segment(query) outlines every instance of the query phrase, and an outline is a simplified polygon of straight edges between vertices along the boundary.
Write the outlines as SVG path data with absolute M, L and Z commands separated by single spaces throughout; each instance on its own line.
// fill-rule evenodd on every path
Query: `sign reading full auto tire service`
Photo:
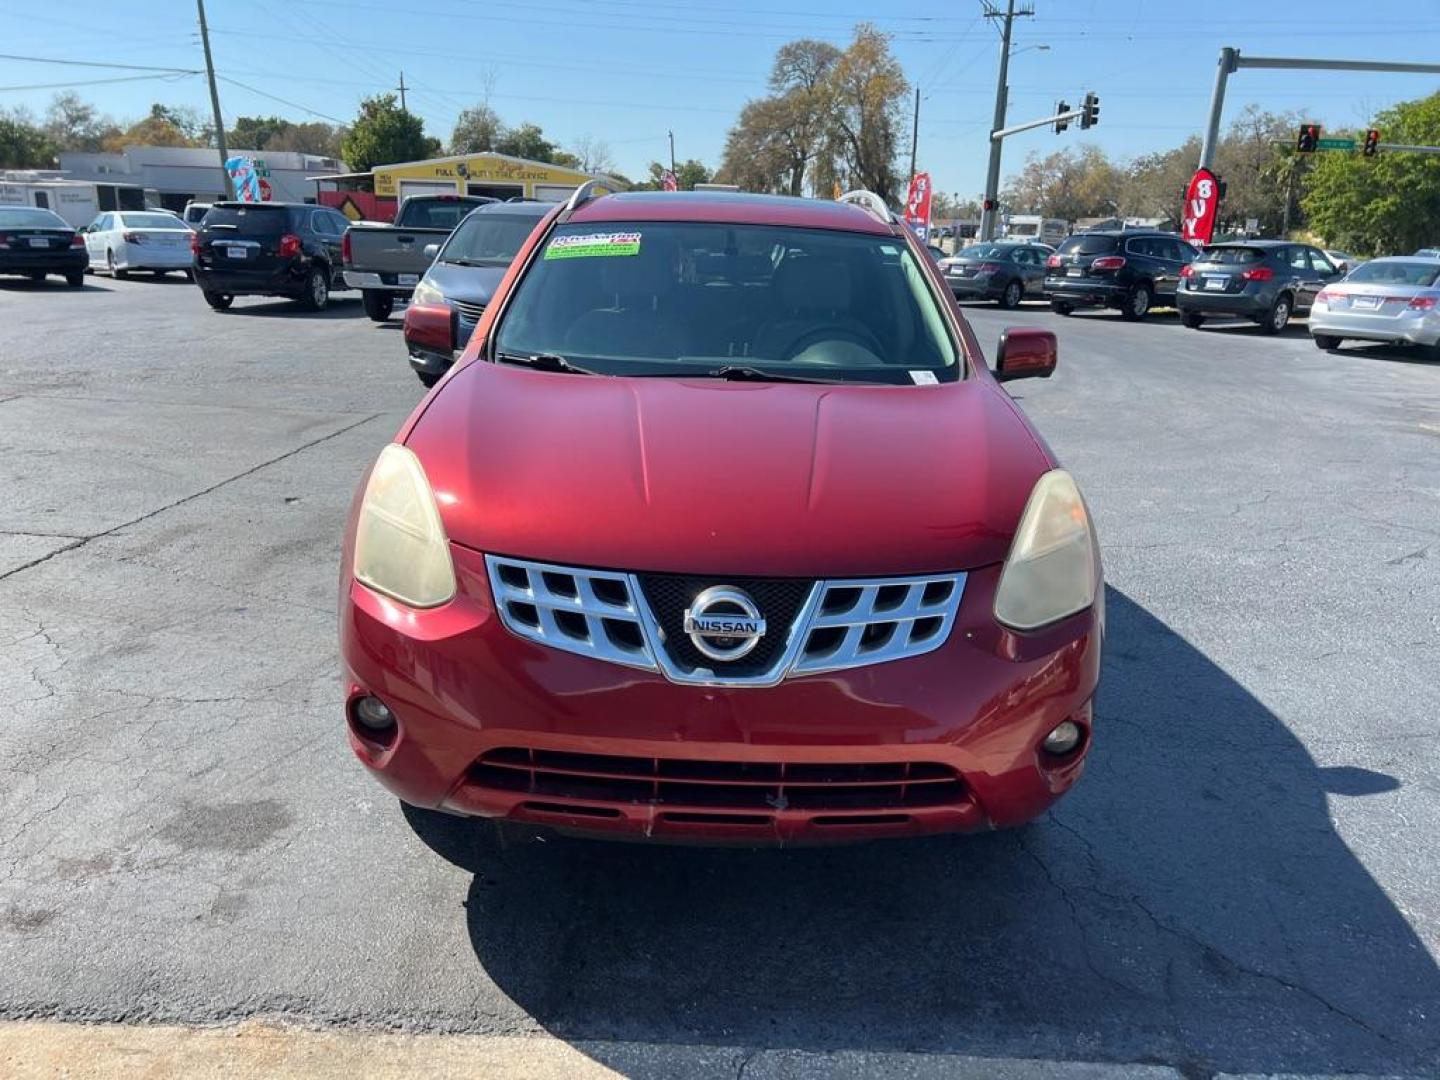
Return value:
M 1187 242 L 1201 246 L 1209 244 L 1213 233 L 1220 199 L 1218 178 L 1208 169 L 1202 167 L 1196 171 L 1187 189 L 1182 215 L 1182 236 Z

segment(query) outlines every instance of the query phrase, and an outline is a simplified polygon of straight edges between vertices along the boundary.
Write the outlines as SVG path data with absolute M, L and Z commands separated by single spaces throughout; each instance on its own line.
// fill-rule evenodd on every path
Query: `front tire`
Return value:
M 213 310 L 220 311 L 224 311 L 229 309 L 233 303 L 234 298 L 232 294 L 227 294 L 205 291 L 203 295 L 206 301 Z
M 1313 335 L 1313 341 L 1317 348 L 1326 351 L 1334 351 L 1339 349 L 1342 341 L 1340 337 L 1328 335 Z
M 1000 307 L 1004 309 L 1013 309 L 1019 306 L 1023 295 L 1023 285 L 1017 280 L 1011 280 L 1004 288 L 998 301 Z
M 434 387 L 443 375 L 421 372 L 417 372 L 417 376 L 425 388 L 429 389 Z
M 394 299 L 390 294 L 381 292 L 377 290 L 364 290 L 362 294 L 362 302 L 366 315 L 374 322 L 385 322 L 391 315 L 394 305 Z
M 1073 305 L 1060 301 L 1051 301 L 1051 307 L 1052 311 L 1062 316 L 1069 316 L 1073 313 L 1074 309 Z
M 1125 299 L 1124 305 L 1121 310 L 1122 317 L 1129 321 L 1139 321 L 1145 318 L 1150 308 L 1153 297 L 1150 287 L 1144 284 L 1139 284 L 1131 288 Z
M 1184 326 L 1191 329 L 1200 329 L 1204 322 L 1204 316 L 1198 313 L 1181 311 L 1181 321 Z
M 305 293 L 301 298 L 301 302 L 307 310 L 315 312 L 323 311 L 328 304 L 330 289 L 328 275 L 325 269 L 319 266 L 314 266 L 310 270 Z
M 1282 294 L 1277 300 L 1260 324 L 1263 332 L 1268 335 L 1278 334 L 1288 325 L 1292 309 L 1292 301 L 1288 295 Z

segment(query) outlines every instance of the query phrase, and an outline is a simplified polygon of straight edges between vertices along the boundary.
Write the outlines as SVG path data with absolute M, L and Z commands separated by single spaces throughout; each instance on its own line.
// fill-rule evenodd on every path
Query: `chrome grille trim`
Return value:
M 450 303 L 462 317 L 468 320 L 478 322 L 483 315 L 486 307 L 482 304 L 478 304 L 451 299 Z
M 658 672 L 677 684 L 737 687 L 772 687 L 784 679 L 865 666 L 923 655 L 944 645 L 951 633 L 963 595 L 966 573 L 817 580 L 792 624 L 771 631 L 785 634 L 785 645 L 768 669 L 743 675 L 726 675 L 723 664 L 692 669 L 676 663 L 666 645 L 666 634 L 649 605 L 637 574 L 566 566 L 486 554 L 486 566 L 497 613 L 506 629 L 522 639 L 591 658 Z
M 640 593 L 630 575 L 486 555 L 486 565 L 497 612 L 507 629 L 522 638 L 575 654 L 647 670 L 656 670 L 655 656 L 635 602 Z M 632 628 L 638 644 L 628 645 L 606 626 L 607 622 Z M 623 589 L 625 602 L 611 601 L 596 593 L 598 584 L 604 592 L 616 594 Z M 553 588 L 546 575 L 562 584 L 568 578 L 575 591 Z M 507 570 L 512 577 L 523 575 L 525 586 L 505 580 Z M 523 618 L 532 610 L 535 619 Z
M 803 642 L 791 670 L 792 674 L 799 675 L 846 669 L 921 655 L 940 647 L 948 638 L 964 591 L 965 573 L 882 579 L 825 580 L 820 587 L 821 595 L 803 635 Z M 903 590 L 898 602 L 891 602 L 893 590 Z M 927 591 L 939 592 L 945 593 L 925 600 Z

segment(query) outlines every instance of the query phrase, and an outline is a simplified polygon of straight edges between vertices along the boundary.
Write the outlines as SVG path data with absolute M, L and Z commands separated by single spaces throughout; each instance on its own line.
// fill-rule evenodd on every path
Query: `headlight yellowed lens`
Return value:
M 1041 477 L 1032 492 L 1021 518 L 996 594 L 994 611 L 997 621 L 1016 630 L 1034 630 L 1083 610 L 1094 603 L 1099 576 L 1093 531 L 1085 503 L 1071 475 L 1057 468 Z
M 446 603 L 456 594 L 456 583 L 447 541 L 436 503 L 420 462 L 412 452 L 399 444 L 391 444 L 381 452 L 369 479 L 359 515 L 355 540 L 353 574 L 358 581 L 413 608 L 430 608 Z

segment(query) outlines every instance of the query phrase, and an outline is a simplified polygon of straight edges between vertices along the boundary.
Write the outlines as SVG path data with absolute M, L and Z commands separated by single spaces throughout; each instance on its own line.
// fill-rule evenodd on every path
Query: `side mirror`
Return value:
M 1001 335 L 997 351 L 995 374 L 998 381 L 1003 382 L 1032 377 L 1049 378 L 1053 373 L 1058 361 L 1058 343 L 1053 332 L 1028 328 L 1007 328 Z
M 452 310 L 446 305 L 412 305 L 407 308 L 403 323 L 403 334 L 405 342 L 411 350 L 440 355 L 448 360 L 453 354 L 456 336 Z
M 423 253 L 426 258 L 433 261 L 439 252 L 440 246 L 438 243 L 431 243 L 424 246 Z

